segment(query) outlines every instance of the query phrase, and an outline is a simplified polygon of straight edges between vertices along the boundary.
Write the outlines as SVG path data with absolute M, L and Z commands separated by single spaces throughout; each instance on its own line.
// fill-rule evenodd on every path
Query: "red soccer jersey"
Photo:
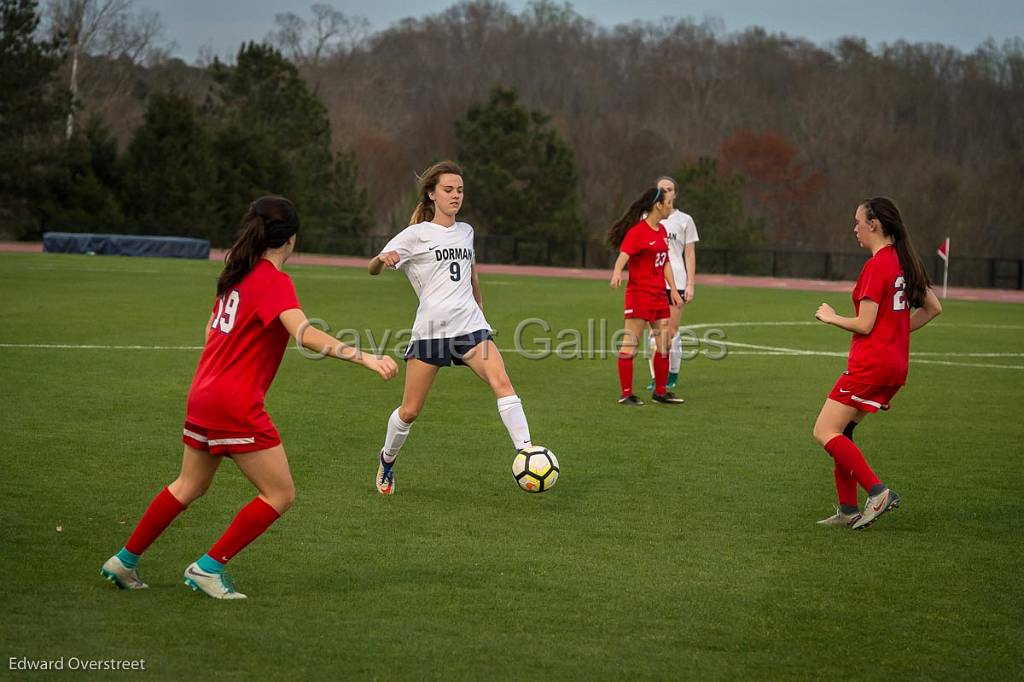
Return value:
M 231 431 L 246 431 L 255 428 L 266 428 L 270 423 L 264 409 L 264 398 L 280 364 L 290 336 L 278 317 L 280 313 L 300 306 L 291 278 L 279 270 L 269 260 L 261 259 L 243 280 L 216 300 L 213 311 L 214 319 L 188 396 L 186 420 L 201 427 Z
M 878 304 L 878 312 L 874 326 L 869 334 L 853 334 L 849 355 L 847 372 L 852 379 L 864 383 L 876 385 L 904 385 L 908 371 L 910 323 L 910 310 L 905 295 L 905 281 L 896 250 L 893 246 L 885 246 L 865 263 L 852 294 L 854 306 L 858 314 L 862 299 L 870 299 Z
M 668 257 L 667 231 L 659 222 L 656 230 L 651 228 L 645 220 L 641 220 L 628 231 L 620 247 L 621 251 L 629 255 L 627 293 L 641 293 L 645 296 L 652 296 L 661 302 L 665 301 L 666 282 L 664 272 L 664 267 Z

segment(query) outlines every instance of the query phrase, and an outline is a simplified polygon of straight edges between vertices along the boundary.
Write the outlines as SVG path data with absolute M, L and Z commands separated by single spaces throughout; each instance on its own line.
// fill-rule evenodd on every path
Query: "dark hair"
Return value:
M 453 174 L 462 177 L 463 172 L 460 166 L 453 161 L 445 160 L 434 164 L 424 171 L 422 175 L 417 175 L 418 203 L 410 218 L 410 224 L 415 224 L 426 221 L 431 221 L 434 216 L 434 202 L 429 198 L 429 193 L 434 191 L 441 175 L 446 174 Z
M 261 197 L 252 203 L 244 216 L 234 243 L 225 256 L 225 266 L 219 277 L 217 287 L 217 296 L 223 295 L 226 291 L 240 282 L 255 266 L 266 250 L 284 245 L 299 230 L 299 217 L 293 204 L 286 198 L 272 195 Z
M 649 213 L 662 197 L 662 190 L 656 186 L 646 190 L 639 199 L 635 201 L 617 222 L 612 225 L 607 234 L 607 242 L 613 249 L 619 249 L 629 229 L 639 221 L 644 213 Z
M 868 220 L 876 219 L 880 222 L 884 235 L 892 238 L 905 279 L 907 300 L 912 307 L 921 307 L 927 295 L 927 289 L 932 285 L 923 264 L 912 243 L 909 232 L 904 224 L 899 210 L 893 201 L 884 197 L 875 197 L 862 202 Z

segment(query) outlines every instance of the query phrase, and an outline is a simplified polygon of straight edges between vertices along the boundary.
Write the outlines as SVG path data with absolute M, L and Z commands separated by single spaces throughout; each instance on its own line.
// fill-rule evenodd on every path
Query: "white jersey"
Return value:
M 400 259 L 395 268 L 404 270 L 420 302 L 413 327 L 413 340 L 426 339 L 451 338 L 483 329 L 491 329 L 473 295 L 471 277 L 474 262 L 474 230 L 468 223 L 457 222 L 451 227 L 444 227 L 432 222 L 422 222 L 407 227 L 389 241 L 381 252 L 397 251 Z
M 669 259 L 677 289 L 680 290 L 685 289 L 688 280 L 684 257 L 684 245 L 699 241 L 697 229 L 691 216 L 675 208 L 672 214 L 659 223 L 665 228 L 668 235 Z

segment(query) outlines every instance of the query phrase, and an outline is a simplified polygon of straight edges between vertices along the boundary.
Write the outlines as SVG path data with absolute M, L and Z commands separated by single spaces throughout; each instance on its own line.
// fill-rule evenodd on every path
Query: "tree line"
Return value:
M 969 54 L 944 45 L 897 43 L 870 48 L 864 38 L 848 37 L 826 46 L 757 29 L 728 34 L 712 20 L 670 19 L 604 28 L 564 6 L 541 0 L 516 13 L 502 2 L 475 0 L 374 33 L 365 21 L 321 4 L 312 6 L 309 19 L 283 13 L 261 42 L 246 44 L 227 63 L 213 57 L 191 66 L 156 50 L 146 60 L 80 49 L 80 79 L 73 99 L 69 87 L 69 41 L 54 33 L 17 39 L 17 11 L 43 17 L 35 2 L 2 0 L 4 93 L 18 93 L 0 105 L 0 232 L 33 239 L 45 228 L 210 235 L 217 244 L 228 239 L 241 208 L 258 192 L 275 191 L 297 200 L 308 226 L 307 250 L 344 251 L 347 237 L 392 233 L 407 221 L 414 199 L 414 173 L 440 158 L 455 157 L 467 168 L 466 216 L 480 232 L 559 240 L 599 235 L 657 175 L 674 174 L 681 184 L 680 207 L 694 215 L 706 246 L 770 245 L 777 248 L 852 248 L 847 234 L 857 202 L 878 193 L 897 199 L 922 250 L 950 235 L 965 254 L 1024 256 L 1020 226 L 1024 199 L 1024 42 L 985 43 Z M 69 111 L 85 122 L 65 138 Z M 19 118 L 26 100 L 42 114 Z

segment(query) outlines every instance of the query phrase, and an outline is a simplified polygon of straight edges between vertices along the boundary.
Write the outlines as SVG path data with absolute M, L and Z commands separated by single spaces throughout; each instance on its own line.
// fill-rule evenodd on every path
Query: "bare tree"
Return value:
M 299 65 L 319 68 L 325 58 L 346 55 L 363 44 L 370 34 L 370 24 L 364 17 L 349 16 L 329 5 L 317 3 L 310 7 L 312 18 L 307 21 L 293 13 L 275 14 L 275 29 L 268 34 L 268 40 L 279 48 L 291 59 Z
M 133 12 L 134 0 L 51 0 L 47 8 L 47 17 L 51 33 L 66 35 L 70 54 L 69 89 L 74 100 L 78 101 L 80 90 L 80 67 L 84 54 L 135 67 L 150 57 L 163 53 L 158 44 L 164 30 L 158 14 L 149 10 Z M 105 88 L 108 92 L 120 92 L 130 74 L 130 68 L 107 72 Z M 67 118 L 66 135 L 69 140 L 73 133 L 75 110 L 71 110 Z

